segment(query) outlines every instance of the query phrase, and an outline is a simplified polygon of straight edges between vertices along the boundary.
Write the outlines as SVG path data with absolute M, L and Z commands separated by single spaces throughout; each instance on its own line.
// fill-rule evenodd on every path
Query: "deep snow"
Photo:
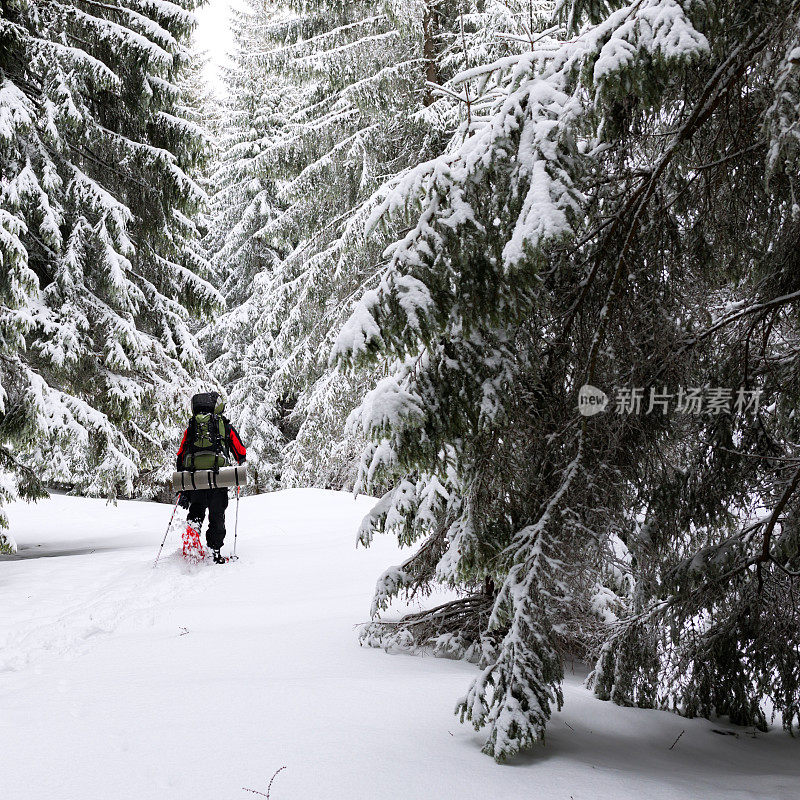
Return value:
M 56 496 L 35 506 L 16 504 L 9 511 L 19 556 L 0 558 L 0 799 L 5 800 L 230 800 L 256 797 L 242 787 L 265 792 L 271 775 L 284 764 L 272 787 L 271 800 L 386 800 L 554 798 L 560 800 L 800 798 L 800 742 L 776 729 L 765 735 L 706 720 L 686 720 L 666 713 L 620 708 L 596 700 L 581 685 L 581 675 L 567 677 L 564 712 L 553 715 L 547 744 L 501 767 L 480 753 L 481 735 L 458 723 L 451 711 L 475 671 L 471 664 L 360 649 L 352 627 L 365 619 L 376 577 L 401 556 L 385 536 L 368 551 L 354 549 L 355 531 L 371 500 L 322 490 L 294 490 L 242 500 L 240 515 L 239 561 L 222 567 L 183 564 L 174 534 L 157 569 L 151 567 L 171 510 L 165 505 L 124 501 L 114 508 L 100 501 Z M 234 502 L 227 512 L 231 543 Z M 737 737 L 714 734 L 711 729 L 736 731 Z

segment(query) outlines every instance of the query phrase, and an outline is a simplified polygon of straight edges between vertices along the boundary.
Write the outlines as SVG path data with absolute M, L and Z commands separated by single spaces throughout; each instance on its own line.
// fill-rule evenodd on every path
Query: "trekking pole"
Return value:
M 239 502 L 240 488 L 237 484 L 236 491 L 236 504 L 235 527 L 235 532 L 233 553 L 230 560 L 238 560 L 238 555 L 237 557 L 236 551 L 238 535 L 238 522 Z
M 183 492 L 179 492 L 177 499 L 173 508 L 172 514 L 169 522 L 156 559 L 153 566 L 155 568 L 157 564 L 164 546 L 176 512 L 179 503 Z

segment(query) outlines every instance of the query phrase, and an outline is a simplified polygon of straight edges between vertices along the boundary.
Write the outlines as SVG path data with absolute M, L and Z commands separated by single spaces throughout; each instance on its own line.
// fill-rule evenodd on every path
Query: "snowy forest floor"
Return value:
M 239 561 L 223 567 L 186 565 L 178 553 L 179 537 L 173 533 L 157 570 L 151 567 L 171 510 L 166 505 L 123 501 L 115 508 L 97 500 L 55 496 L 34 506 L 15 504 L 9 512 L 20 552 L 0 564 L 0 741 L 2 745 L 0 796 L 5 800 L 223 800 L 252 797 L 243 787 L 265 792 L 271 775 L 285 765 L 272 786 L 271 800 L 388 800 L 545 798 L 549 800 L 797 798 L 800 743 L 776 728 L 764 735 L 718 721 L 688 720 L 667 713 L 621 708 L 596 700 L 582 685 L 582 674 L 567 675 L 564 712 L 553 715 L 546 744 L 502 767 L 480 753 L 482 736 L 457 722 L 451 711 L 476 669 L 467 663 L 386 653 L 359 647 L 353 627 L 365 618 L 376 577 L 400 556 L 386 536 L 367 551 L 354 549 L 355 530 L 371 500 L 322 490 L 295 490 L 243 499 L 240 511 Z M 235 504 L 227 512 L 231 545 Z M 713 729 L 734 731 L 736 736 L 718 735 Z

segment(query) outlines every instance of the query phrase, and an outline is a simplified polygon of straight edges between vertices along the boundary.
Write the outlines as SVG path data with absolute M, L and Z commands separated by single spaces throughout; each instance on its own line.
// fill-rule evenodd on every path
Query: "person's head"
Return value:
M 225 400 L 216 392 L 196 393 L 192 398 L 192 414 L 205 413 L 209 413 L 222 414 L 225 407 Z

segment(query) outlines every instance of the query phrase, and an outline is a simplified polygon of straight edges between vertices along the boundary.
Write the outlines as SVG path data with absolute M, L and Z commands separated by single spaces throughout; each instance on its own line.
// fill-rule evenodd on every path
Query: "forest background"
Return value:
M 39 497 L 51 486 L 86 495 L 152 497 L 163 491 L 191 392 L 213 386 L 222 390 L 249 450 L 254 492 L 301 485 L 364 491 L 379 498 L 357 535 L 364 546 L 378 533 L 394 533 L 412 554 L 380 576 L 363 642 L 474 660 L 480 671 L 458 704 L 460 716 L 486 732 L 485 752 L 501 761 L 543 737 L 552 708 L 560 705 L 564 659 L 575 655 L 597 665 L 589 681 L 603 699 L 762 726 L 775 714 L 788 731 L 800 725 L 800 561 L 798 420 L 800 204 L 796 198 L 800 129 L 800 3 L 703 0 L 252 0 L 231 11 L 233 47 L 222 94 L 209 84 L 206 58 L 192 43 L 196 0 L 0 0 L 0 499 Z M 577 413 L 578 389 L 643 387 L 643 407 L 621 406 L 590 418 Z M 380 618 L 395 596 L 421 596 L 442 583 L 458 594 L 447 606 L 396 621 Z M 680 407 L 693 390 L 700 406 Z M 14 550 L 12 530 L 0 546 Z

